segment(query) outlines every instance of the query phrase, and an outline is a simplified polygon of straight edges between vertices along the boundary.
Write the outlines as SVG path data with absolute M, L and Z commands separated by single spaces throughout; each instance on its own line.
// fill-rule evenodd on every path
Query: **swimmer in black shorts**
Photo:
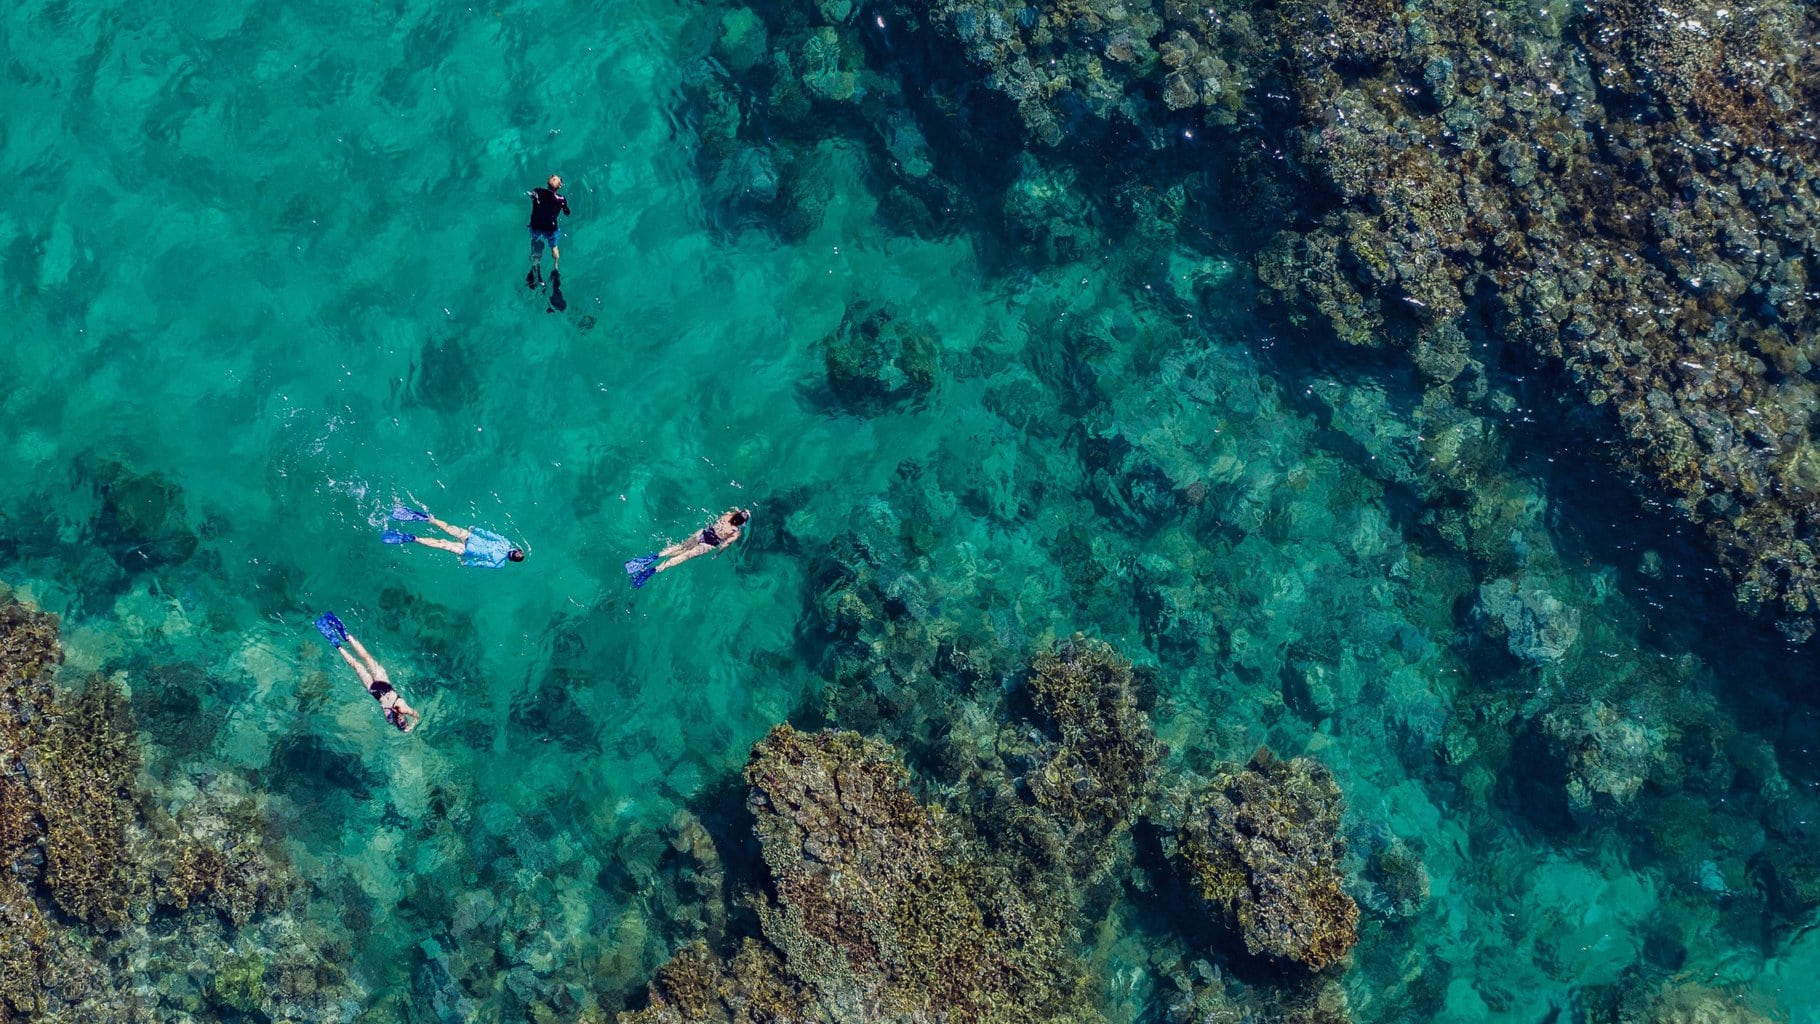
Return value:
M 571 213 L 565 196 L 561 195 L 562 180 L 560 175 L 552 175 L 548 180 L 547 187 L 539 187 L 527 193 L 533 200 L 529 224 L 531 269 L 527 273 L 526 286 L 535 289 L 543 283 L 541 264 L 542 251 L 547 243 L 553 258 L 552 283 L 560 287 L 559 267 L 560 255 L 558 248 L 560 237 L 559 216 Z

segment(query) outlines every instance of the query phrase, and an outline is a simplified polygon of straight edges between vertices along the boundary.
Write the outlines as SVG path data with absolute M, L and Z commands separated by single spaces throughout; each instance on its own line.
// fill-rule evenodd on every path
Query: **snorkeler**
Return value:
M 748 509 L 734 508 L 724 513 L 712 523 L 682 541 L 672 544 L 658 552 L 627 561 L 624 568 L 634 588 L 642 587 L 654 574 L 662 572 L 688 560 L 710 552 L 717 554 L 727 546 L 737 541 L 742 535 L 740 528 L 752 517 Z
M 562 181 L 560 175 L 551 175 L 545 187 L 538 187 L 527 193 L 533 200 L 529 224 L 531 268 L 526 275 L 527 288 L 535 289 L 543 283 L 541 264 L 542 251 L 547 243 L 553 258 L 552 283 L 560 290 L 559 262 L 561 257 L 558 248 L 560 237 L 559 216 L 572 213 L 565 198 L 561 193 Z
M 383 531 L 381 538 L 384 543 L 399 545 L 415 543 L 444 550 L 459 556 L 464 566 L 498 568 L 509 562 L 523 562 L 526 553 L 497 534 L 479 527 L 463 529 L 439 520 L 426 511 L 395 504 L 391 514 L 391 519 L 403 522 L 427 522 L 455 539 L 449 540 L 437 537 L 422 537 L 389 529 Z
M 390 684 L 385 671 L 357 639 L 349 634 L 340 620 L 331 612 L 325 612 L 315 620 L 316 627 L 356 673 L 367 690 L 379 703 L 386 720 L 400 731 L 408 733 L 415 727 L 421 717 L 419 712 L 409 706 Z M 359 656 L 359 660 L 344 647 L 344 643 L 352 648 Z

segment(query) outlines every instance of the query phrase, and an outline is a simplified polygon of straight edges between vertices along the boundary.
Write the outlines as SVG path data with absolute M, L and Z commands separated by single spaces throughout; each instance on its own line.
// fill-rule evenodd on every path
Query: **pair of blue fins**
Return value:
M 660 553 L 652 553 L 624 562 L 624 569 L 634 589 L 640 588 L 656 574 L 656 567 L 662 559 Z M 396 504 L 391 513 L 391 519 L 400 522 L 417 522 L 428 521 L 430 516 L 420 510 Z M 418 538 L 414 535 L 387 528 L 380 536 L 384 543 L 398 545 L 413 543 Z M 318 628 L 323 628 L 319 619 Z
M 426 512 L 395 503 L 390 519 L 400 522 L 427 522 L 431 517 Z M 415 535 L 401 532 L 388 528 L 381 533 L 383 543 L 397 545 L 413 543 L 417 540 Z
M 348 638 L 347 630 L 339 618 L 332 612 L 324 612 L 313 621 L 318 630 L 335 648 L 339 648 Z

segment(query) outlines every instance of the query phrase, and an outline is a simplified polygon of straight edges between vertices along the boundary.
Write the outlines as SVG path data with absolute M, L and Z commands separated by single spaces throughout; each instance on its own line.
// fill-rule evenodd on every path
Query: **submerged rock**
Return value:
M 1579 636 L 1579 612 L 1541 588 L 1511 579 L 1499 579 L 1480 585 L 1477 611 L 1490 636 L 1502 638 L 1512 655 L 1538 665 L 1562 662 L 1571 651 Z
M 1261 748 L 1245 766 L 1224 765 L 1208 784 L 1184 794 L 1167 846 L 1177 869 L 1196 894 L 1240 936 L 1249 952 L 1318 971 L 1345 961 L 1358 938 L 1359 907 L 1345 889 L 1339 862 L 1344 848 L 1338 831 L 1342 797 L 1330 771 L 1318 762 L 1304 757 L 1283 761 Z
M 1147 717 L 1138 706 L 1130 663 L 1107 644 L 1078 635 L 1033 659 L 1028 687 L 1033 708 L 1055 733 L 1057 739 L 1046 747 L 1044 761 L 1027 779 L 1039 807 L 1060 818 L 1088 823 L 1108 832 L 1129 823 L 1139 811 L 1150 790 L 1159 750 Z
M 919 803 L 906 787 L 906 773 L 889 746 L 846 732 L 803 733 L 783 724 L 755 746 L 745 774 L 767 879 L 756 904 L 762 941 L 748 937 L 730 959 L 715 959 L 702 945 L 684 951 L 657 973 L 645 1009 L 620 1015 L 622 1024 L 666 1024 L 688 1021 L 888 1019 L 913 1016 L 985 1022 L 1092 1020 L 1082 1003 L 1082 969 L 1062 951 L 1063 915 L 1027 890 L 939 810 Z
M 101 508 L 93 527 L 95 544 L 107 552 L 120 566 L 128 572 L 180 563 L 192 557 L 201 541 L 188 521 L 188 512 L 181 489 L 157 473 L 137 473 L 117 463 L 104 462 L 93 470 Z
M 843 404 L 857 411 L 872 413 L 916 402 L 933 390 L 939 376 L 939 342 L 930 330 L 891 307 L 862 301 L 850 304 L 838 328 L 822 340 L 828 387 Z
M 298 883 L 265 838 L 261 817 L 233 780 L 220 778 L 174 811 L 141 783 L 138 732 L 119 680 L 99 676 L 73 695 L 52 684 L 60 654 L 57 619 L 10 601 L 0 601 L 0 1020 L 168 1020 L 201 1010 L 202 990 L 176 984 L 152 989 L 137 976 L 146 964 L 212 963 L 221 968 L 208 994 L 220 1007 L 279 1020 L 345 1020 L 344 1008 L 362 1000 L 336 961 L 290 921 L 279 916 Z
M 1615 1018 L 1618 1024 L 1772 1024 L 1777 1019 L 1758 1007 L 1748 993 L 1688 981 L 1676 982 L 1664 982 L 1653 991 L 1631 994 L 1621 1005 Z

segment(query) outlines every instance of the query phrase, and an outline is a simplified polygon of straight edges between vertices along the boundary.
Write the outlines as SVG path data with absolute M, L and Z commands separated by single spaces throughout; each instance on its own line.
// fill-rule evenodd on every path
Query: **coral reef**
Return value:
M 1293 319 L 1317 322 L 1347 344 L 1400 346 L 1437 387 L 1482 394 L 1483 357 L 1459 340 L 1490 335 L 1510 345 L 1577 395 L 1585 422 L 1624 440 L 1624 460 L 1650 494 L 1661 494 L 1708 534 L 1746 606 L 1768 609 L 1792 636 L 1807 637 L 1819 596 L 1820 460 L 1809 421 L 1820 294 L 1810 289 L 1820 197 L 1810 181 L 1820 148 L 1802 118 L 1820 99 L 1820 77 L 1805 57 L 1820 37 L 1820 12 L 1787 0 L 1738 7 L 1716 0 L 1688 0 L 1666 7 L 1628 0 L 1602 0 L 1571 12 L 1437 0 L 1406 5 L 1310 0 L 1276 4 L 1044 0 L 1019 7 L 990 0 L 904 0 L 895 6 L 977 69 L 972 86 L 1009 105 L 1043 159 L 1012 152 L 980 124 L 981 159 L 1023 165 L 1007 219 L 1059 259 L 1094 242 L 1092 208 L 1081 208 L 1061 237 L 1023 226 L 1061 222 L 1043 212 L 1051 194 L 1080 206 L 1107 146 L 1124 146 L 1122 169 L 1156 193 L 1186 187 L 1187 207 L 1219 196 L 1207 163 L 1239 170 L 1265 238 L 1247 243 L 1258 276 Z M 907 59 L 899 64 L 912 89 L 940 71 Z M 1181 224 L 1180 204 L 1153 207 L 1148 219 Z M 949 111 L 964 126 L 979 115 Z
M 887 306 L 857 302 L 849 306 L 839 326 L 822 341 L 829 388 L 839 401 L 855 411 L 873 412 L 917 402 L 936 386 L 939 370 L 937 341 L 928 329 Z
M 1281 237 L 1260 263 L 1262 279 L 1357 342 L 1383 337 L 1416 352 L 1460 321 L 1482 325 L 1544 365 L 1557 365 L 1588 407 L 1607 409 L 1635 470 L 1707 533 L 1736 576 L 1740 600 L 1785 616 L 1792 635 L 1807 635 L 1820 565 L 1808 544 L 1817 513 L 1806 409 L 1814 394 L 1803 349 L 1820 319 L 1820 304 L 1801 284 L 1816 253 L 1810 224 L 1820 209 L 1807 177 L 1820 151 L 1795 114 L 1820 99 L 1820 79 L 1803 59 L 1820 30 L 1814 11 L 1797 4 L 1690 2 L 1667 7 L 1622 1 L 1590 4 L 1568 31 L 1551 16 L 1438 2 L 1409 12 L 1325 3 L 1284 4 L 1275 32 L 1300 109 L 1295 155 L 1335 201 L 1316 229 Z
M 95 1019 L 165 1021 L 195 1010 L 194 993 L 177 986 L 148 987 L 141 979 L 148 966 L 211 959 L 223 965 L 211 998 L 239 1012 L 261 1012 L 278 1021 L 338 1020 L 359 995 L 333 961 L 274 913 L 285 906 L 296 884 L 263 838 L 258 812 L 228 779 L 172 812 L 141 783 L 139 741 L 127 698 L 118 679 L 97 676 L 73 696 L 57 688 L 52 677 L 60 656 L 57 620 L 8 599 L 0 604 L 0 914 L 0 1019 Z M 262 949 L 228 957 L 234 947 Z
M 1149 791 L 1159 751 L 1146 716 L 1138 706 L 1130 663 L 1106 644 L 1078 635 L 1033 658 L 1028 686 L 1033 709 L 1057 736 L 1042 762 L 1026 778 L 1038 806 L 1057 818 L 1089 823 L 1106 833 L 1130 821 L 1140 810 Z
M 756 939 L 746 938 L 731 957 L 723 961 L 715 956 L 703 942 L 685 948 L 658 970 L 649 987 L 648 1004 L 644 1009 L 619 1015 L 622 1024 L 764 1024 L 817 1019 L 811 1012 L 811 995 L 787 971 L 771 947 Z
M 1224 765 L 1205 787 L 1193 787 L 1182 797 L 1167 850 L 1192 889 L 1241 936 L 1249 952 L 1318 971 L 1343 962 L 1358 939 L 1359 906 L 1344 889 L 1339 861 L 1344 848 L 1339 837 L 1340 792 L 1328 769 L 1307 757 L 1282 760 L 1261 748 L 1246 765 Z
M 783 724 L 755 746 L 745 774 L 768 883 L 756 901 L 763 944 L 748 938 L 730 960 L 716 961 L 702 946 L 686 950 L 659 971 L 644 1009 L 620 1016 L 625 1024 L 696 1020 L 826 1020 L 917 1015 L 987 1022 L 1086 1020 L 1082 969 L 1063 952 L 1064 917 L 1038 893 L 1025 891 L 976 839 L 936 808 L 924 806 L 908 791 L 905 771 L 889 747 L 848 732 L 803 733 Z
M 1758 1005 L 1749 994 L 1688 980 L 1669 980 L 1653 988 L 1639 988 L 1626 992 L 1614 1008 L 1610 1019 L 1616 1024 L 1772 1024 L 1777 1019 Z
M 804 734 L 782 725 L 757 745 L 746 773 L 758 835 L 771 876 L 770 899 L 759 908 L 763 931 L 789 964 L 818 964 L 829 974 L 813 982 L 834 1004 L 880 1005 L 890 1014 L 936 1007 L 974 1021 L 1054 1020 L 1062 1017 L 1078 983 L 1061 952 L 1062 921 L 989 864 L 983 852 L 908 792 L 903 769 L 889 748 L 849 733 Z

